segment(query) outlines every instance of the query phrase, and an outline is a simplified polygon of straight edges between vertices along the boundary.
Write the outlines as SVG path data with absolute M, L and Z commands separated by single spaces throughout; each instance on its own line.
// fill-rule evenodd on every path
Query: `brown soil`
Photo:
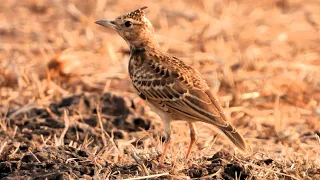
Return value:
M 135 163 L 128 165 L 120 166 L 105 159 L 99 158 L 99 153 L 105 151 L 105 147 L 113 146 L 107 141 L 105 146 L 101 130 L 99 126 L 99 113 L 106 135 L 113 134 L 112 139 L 115 141 L 119 139 L 128 139 L 131 133 L 150 130 L 155 131 L 155 125 L 145 115 L 145 108 L 129 99 L 108 92 L 101 95 L 96 93 L 76 95 L 62 99 L 59 103 L 52 103 L 46 108 L 30 108 L 20 113 L 15 110 L 10 111 L 7 115 L 8 124 L 14 124 L 17 129 L 11 134 L 2 132 L 0 137 L 2 141 L 6 143 L 0 157 L 1 161 L 0 166 L 0 178 L 9 179 L 21 178 L 40 179 L 64 179 L 85 177 L 89 179 L 95 176 L 97 172 L 103 174 L 107 174 L 112 172 L 113 176 L 121 175 L 122 178 L 135 174 L 139 174 L 141 170 L 138 164 L 142 164 L 148 168 L 158 168 L 164 170 L 170 170 L 172 166 L 160 167 L 157 162 L 152 162 L 156 159 L 143 159 L 143 162 Z M 221 151 L 208 158 L 201 158 L 201 164 L 190 164 L 187 169 L 180 170 L 180 173 L 184 173 L 192 178 L 198 178 L 221 172 L 219 176 L 225 179 L 234 179 L 236 175 L 244 179 L 249 176 L 248 172 L 244 166 L 233 160 L 233 156 L 225 151 Z M 67 124 L 64 120 L 66 113 L 73 118 L 69 122 L 68 128 L 62 140 L 63 145 L 57 144 Z M 143 141 L 141 139 L 130 142 L 138 148 L 143 146 Z M 265 160 L 264 164 L 270 164 L 273 160 Z M 84 115 L 76 117 L 80 114 Z M 54 139 L 49 138 L 54 136 Z

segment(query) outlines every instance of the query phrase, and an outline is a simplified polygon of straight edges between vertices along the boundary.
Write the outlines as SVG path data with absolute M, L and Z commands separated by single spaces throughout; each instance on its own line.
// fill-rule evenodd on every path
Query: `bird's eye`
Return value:
M 131 21 L 127 21 L 124 23 L 126 27 L 130 27 L 132 24 L 132 22 Z

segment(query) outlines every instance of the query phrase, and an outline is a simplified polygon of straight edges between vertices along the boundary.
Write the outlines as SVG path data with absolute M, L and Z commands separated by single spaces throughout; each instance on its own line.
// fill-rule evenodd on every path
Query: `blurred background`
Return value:
M 260 139 L 270 140 L 270 151 L 281 151 L 282 147 L 298 148 L 291 143 L 301 141 L 302 134 L 309 133 L 319 135 L 320 123 L 320 0 L 215 0 L 152 1 L 106 0 L 7 0 L 0 3 L 0 113 L 3 114 L 30 104 L 45 106 L 64 97 L 83 92 L 101 92 L 111 91 L 135 96 L 127 71 L 129 49 L 125 41 L 115 31 L 99 26 L 93 22 L 102 19 L 113 19 L 118 16 L 144 6 L 149 6 L 145 11 L 155 30 L 156 37 L 162 49 L 198 69 L 206 79 L 213 92 L 217 93 L 231 120 L 247 139 L 249 144 L 254 144 L 252 149 L 259 149 L 258 144 L 265 145 Z M 278 147 L 271 144 L 281 142 Z M 301 157 L 306 152 L 301 150 Z
M 41 82 L 50 75 L 51 80 L 59 85 L 61 78 L 67 78 L 68 83 L 82 82 L 83 87 L 71 86 L 66 84 L 64 88 L 95 89 L 108 88 L 131 91 L 132 87 L 123 82 L 130 80 L 127 75 L 128 47 L 124 40 L 111 30 L 98 26 L 94 22 L 101 19 L 111 19 L 145 5 L 149 7 L 146 11 L 146 15 L 151 21 L 155 29 L 158 40 L 163 50 L 181 58 L 201 71 L 214 91 L 224 88 L 222 93 L 233 93 L 231 99 L 235 101 L 240 97 L 232 97 L 239 94 L 257 92 L 251 95 L 260 97 L 267 96 L 271 98 L 280 97 L 292 104 L 310 109 L 316 106 L 320 98 L 317 94 L 319 86 L 319 44 L 320 2 L 315 0 L 302 1 L 302 0 L 235 1 L 228 0 L 224 1 L 180 1 L 176 2 L 166 1 L 125 1 L 99 0 L 85 1 L 33 0 L 21 1 L 9 0 L 0 5 L 0 68 L 0 84 L 2 88 L 20 89 L 29 90 L 31 84 L 37 84 L 37 92 L 28 95 L 41 97 L 45 93 L 68 93 L 49 86 L 48 82 Z M 3 94 L 0 99 L 3 101 L 14 94 Z
M 94 0 L 90 1 L 64 0 L 29 0 L 25 1 L 9 0 L 0 5 L 0 80 L 1 94 L 0 98 L 2 106 L 14 100 L 14 104 L 23 105 L 31 102 L 48 103 L 52 98 L 64 96 L 83 91 L 103 91 L 110 89 L 134 93 L 128 77 L 127 68 L 129 53 L 128 47 L 124 40 L 112 30 L 98 26 L 94 22 L 101 19 L 112 19 L 143 6 L 147 6 L 146 15 L 151 21 L 162 49 L 182 59 L 196 68 L 203 74 L 213 91 L 221 94 L 226 106 L 235 106 L 239 105 L 251 108 L 274 108 L 274 102 L 294 108 L 302 108 L 306 114 L 319 113 L 320 47 L 320 36 L 319 32 L 320 22 L 320 2 L 316 0 L 303 1 L 299 0 L 234 1 L 230 0 L 220 1 L 189 0 L 173 2 L 169 1 L 160 1 Z

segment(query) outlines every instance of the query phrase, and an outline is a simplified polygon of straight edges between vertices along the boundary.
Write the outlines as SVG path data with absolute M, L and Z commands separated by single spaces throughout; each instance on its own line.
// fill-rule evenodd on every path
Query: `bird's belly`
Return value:
M 175 113 L 165 111 L 159 108 L 152 103 L 147 100 L 146 103 L 151 109 L 154 112 L 160 117 L 162 121 L 170 121 L 168 122 L 175 121 L 193 121 L 193 120 L 187 117 L 181 116 Z
M 161 119 L 161 120 L 170 121 L 173 119 L 168 112 L 165 112 L 152 104 L 152 103 L 147 100 L 146 99 L 146 104 L 150 107 L 152 111 L 156 113 Z

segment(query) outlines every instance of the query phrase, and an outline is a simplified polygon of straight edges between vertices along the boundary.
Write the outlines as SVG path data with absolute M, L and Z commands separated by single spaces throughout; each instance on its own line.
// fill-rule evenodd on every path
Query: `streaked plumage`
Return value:
M 119 17 L 112 21 L 106 20 L 97 21 L 98 24 L 110 27 L 116 30 L 127 42 L 130 47 L 131 53 L 128 70 L 134 86 L 142 99 L 146 100 L 153 110 L 157 112 L 163 121 L 168 140 L 160 161 L 162 163 L 164 159 L 166 152 L 170 142 L 171 136 L 170 122 L 174 120 L 184 120 L 189 122 L 191 141 L 187 154 L 187 159 L 198 135 L 193 122 L 200 121 L 214 125 L 219 130 L 230 139 L 233 144 L 243 151 L 246 149 L 246 144 L 241 135 L 237 132 L 233 126 L 229 124 L 221 106 L 218 102 L 217 98 L 212 95 L 207 84 L 199 72 L 179 59 L 161 51 L 154 39 L 153 29 L 151 24 L 145 16 L 143 11 L 144 7 Z

